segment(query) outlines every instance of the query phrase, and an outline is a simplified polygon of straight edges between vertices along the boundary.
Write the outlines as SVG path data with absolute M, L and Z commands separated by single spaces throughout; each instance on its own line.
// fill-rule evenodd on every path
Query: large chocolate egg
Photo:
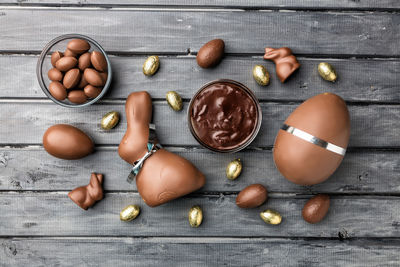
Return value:
M 273 152 L 274 160 L 277 167 L 281 174 L 291 182 L 302 185 L 311 185 L 321 183 L 331 176 L 340 164 L 345 154 L 349 139 L 350 133 L 350 122 L 349 113 L 346 104 L 342 98 L 332 93 L 323 93 L 309 99 L 303 103 L 291 113 L 279 131 L 275 140 Z
M 90 137 L 83 132 L 79 129 L 70 125 L 64 124 L 58 124 L 54 125 L 47 129 L 43 137 L 43 144 L 44 148 L 47 152 L 53 156 L 58 158 L 71 160 L 74 159 L 78 159 L 86 156 L 93 152 L 94 145 Z

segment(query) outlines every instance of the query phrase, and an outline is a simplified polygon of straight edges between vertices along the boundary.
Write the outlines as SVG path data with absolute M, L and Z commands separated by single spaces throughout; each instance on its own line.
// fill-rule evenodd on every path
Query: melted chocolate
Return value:
M 258 117 L 257 107 L 253 98 L 243 89 L 235 84 L 227 82 L 218 82 L 209 85 L 196 95 L 191 108 L 190 114 L 192 127 L 196 135 L 205 145 L 218 150 L 230 150 L 239 147 L 248 141 L 251 137 L 256 128 Z

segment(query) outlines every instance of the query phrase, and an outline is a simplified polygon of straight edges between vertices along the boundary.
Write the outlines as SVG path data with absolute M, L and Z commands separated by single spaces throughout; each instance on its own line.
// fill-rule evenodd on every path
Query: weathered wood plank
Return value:
M 171 1 L 153 0 L 149 1 L 141 0 L 135 0 L 134 2 L 127 0 L 117 0 L 113 1 L 109 0 L 87 0 L 83 1 L 79 0 L 63 0 L 62 2 L 51 0 L 2 0 L 0 3 L 5 4 L 18 4 L 23 6 L 30 5 L 67 5 L 90 6 L 104 6 L 108 7 L 133 6 L 159 6 L 163 7 L 174 6 L 181 6 L 200 7 L 204 6 L 211 7 L 224 7 L 259 8 L 302 9 L 377 9 L 396 9 L 400 8 L 399 2 L 395 0 L 384 0 L 380 1 L 372 0 L 355 1 L 341 0 L 332 1 L 328 0 L 304 0 L 300 1 L 286 0 L 228 0 L 230 1 L 224 0 L 175 0 Z
M 167 91 L 172 90 L 178 90 L 183 98 L 191 98 L 202 85 L 212 80 L 223 78 L 235 79 L 249 86 L 260 100 L 303 100 L 322 92 L 331 91 L 341 95 L 345 100 L 354 101 L 392 102 L 400 103 L 400 76 L 395 74 L 400 73 L 400 61 L 394 60 L 324 59 L 299 58 L 302 66 L 296 74 L 284 84 L 280 83 L 275 74 L 275 68 L 273 63 L 259 58 L 252 58 L 228 57 L 217 67 L 212 70 L 201 69 L 197 64 L 194 56 L 184 57 L 161 57 L 161 67 L 156 75 L 150 78 L 142 74 L 142 65 L 146 57 L 144 56 L 125 57 L 111 56 L 114 77 L 112 87 L 106 98 L 125 98 L 133 90 L 148 90 L 154 98 L 164 98 Z M 13 56 L 5 55 L 0 57 L 0 71 L 2 78 L 0 97 L 46 97 L 35 80 L 36 80 L 35 72 L 38 56 Z M 252 67 L 256 64 L 264 64 L 271 73 L 271 84 L 267 87 L 262 87 L 256 84 L 251 74 Z M 317 73 L 317 65 L 322 61 L 329 61 L 336 69 L 340 79 L 335 83 L 330 83 L 323 80 Z
M 302 187 L 289 182 L 280 175 L 274 165 L 271 151 L 247 150 L 234 155 L 213 153 L 203 149 L 191 149 L 169 148 L 168 149 L 192 161 L 207 177 L 206 185 L 199 191 L 204 192 L 238 192 L 249 184 L 258 183 L 264 184 L 270 192 L 281 192 L 308 193 L 315 192 L 338 193 L 384 193 L 396 194 L 400 193 L 400 187 L 398 181 L 400 166 L 399 153 L 386 151 L 349 152 L 337 172 L 328 180 L 321 184 L 309 187 Z M 70 190 L 85 183 L 89 178 L 91 171 L 102 173 L 106 176 L 104 186 L 105 190 L 120 191 L 136 191 L 136 185 L 127 183 L 126 178 L 131 166 L 119 158 L 116 147 L 106 149 L 100 148 L 93 154 L 83 159 L 74 161 L 61 160 L 48 155 L 42 148 L 16 149 L 0 149 L 0 190 Z M 241 158 L 244 165 L 243 171 L 239 179 L 230 182 L 225 176 L 225 167 L 233 158 Z
M 0 35 L 3 39 L 0 43 L 0 51 L 40 51 L 48 41 L 61 34 L 75 32 L 85 34 L 95 38 L 107 51 L 128 52 L 141 52 L 180 53 L 195 52 L 208 40 L 219 37 L 226 40 L 226 53 L 252 53 L 263 54 L 265 46 L 279 47 L 290 46 L 296 54 L 308 54 L 397 56 L 400 52 L 400 46 L 397 45 L 400 39 L 400 15 L 388 13 L 342 13 L 310 12 L 253 12 L 217 11 L 213 12 L 203 11 L 173 11 L 109 10 L 105 12 L 101 9 L 83 9 L 78 12 L 73 9 L 21 9 L 15 6 L 15 9 L 0 8 Z
M 106 194 L 104 199 L 87 211 L 81 209 L 67 197 L 67 193 L 0 193 L 0 236 L 149 236 L 219 236 L 276 237 L 338 237 L 340 231 L 340 236 L 361 237 L 400 237 L 400 197 L 377 197 L 341 196 L 331 197 L 331 205 L 329 214 L 323 221 L 315 225 L 308 224 L 301 218 L 301 209 L 310 196 L 302 196 L 286 195 L 282 197 L 270 196 L 268 201 L 259 208 L 253 209 L 241 209 L 236 206 L 235 201 L 236 195 L 228 195 L 189 197 L 179 199 L 155 208 L 147 207 L 137 193 L 130 193 Z M 279 211 L 284 219 L 278 227 L 265 224 L 259 217 L 259 212 L 267 208 L 271 208 Z M 119 220 L 119 211 L 128 204 L 137 204 L 141 206 L 141 214 L 135 221 L 128 223 Z M 190 228 L 187 219 L 187 213 L 192 205 L 200 205 L 203 209 L 204 219 L 200 228 Z
M 286 266 L 367 266 L 397 265 L 400 259 L 398 251 L 400 246 L 398 239 L 380 240 L 354 240 L 343 242 L 332 240 L 290 240 L 278 238 L 264 239 L 232 238 L 148 238 L 144 239 L 126 238 L 28 238 L 0 239 L 0 243 L 4 249 L 0 250 L 0 257 L 5 265 L 12 266 L 79 266 L 83 264 L 90 266 L 227 266 Z
M 80 128 L 93 137 L 96 144 L 119 144 L 126 129 L 126 122 L 124 118 L 124 100 L 121 104 L 93 105 L 84 109 L 69 109 L 58 106 L 50 101 L 45 101 L 41 104 L 24 101 L 3 101 L 0 105 L 3 120 L 0 130 L 0 143 L 7 144 L 41 144 L 44 131 L 50 126 L 57 123 L 70 123 Z M 400 111 L 397 105 L 349 105 L 351 117 L 352 128 L 352 135 L 350 139 L 350 147 L 400 147 L 400 140 L 398 133 L 400 129 Z M 181 112 L 175 112 L 163 101 L 156 101 L 153 108 L 154 120 L 160 141 L 164 145 L 198 145 L 197 141 L 193 138 L 187 126 L 187 117 L 186 113 L 187 103 L 185 103 L 184 108 Z M 298 105 L 292 104 L 270 103 L 262 103 L 263 121 L 261 129 L 252 146 L 263 147 L 272 146 L 276 134 L 280 128 L 282 123 L 286 118 Z M 99 126 L 102 115 L 111 110 L 119 111 L 122 115 L 122 119 L 120 125 L 111 131 L 104 131 Z

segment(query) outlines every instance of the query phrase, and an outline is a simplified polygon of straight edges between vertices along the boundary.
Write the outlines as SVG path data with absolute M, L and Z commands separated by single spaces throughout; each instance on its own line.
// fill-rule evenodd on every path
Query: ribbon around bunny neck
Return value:
M 155 126 L 151 123 L 149 128 L 150 132 L 149 141 L 147 144 L 147 150 L 148 150 L 144 156 L 138 160 L 133 163 L 133 166 L 130 173 L 128 177 L 128 182 L 132 183 L 134 179 L 135 179 L 143 165 L 146 159 L 148 158 L 154 153 L 162 147 L 159 143 L 156 142 L 155 130 Z

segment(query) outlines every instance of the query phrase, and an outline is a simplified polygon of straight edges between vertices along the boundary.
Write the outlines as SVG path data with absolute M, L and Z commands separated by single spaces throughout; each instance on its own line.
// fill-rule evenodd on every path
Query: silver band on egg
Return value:
M 287 132 L 299 138 L 308 142 L 326 149 L 337 154 L 344 156 L 347 150 L 343 148 L 323 140 L 308 133 L 294 127 L 285 124 L 281 127 L 282 130 Z

